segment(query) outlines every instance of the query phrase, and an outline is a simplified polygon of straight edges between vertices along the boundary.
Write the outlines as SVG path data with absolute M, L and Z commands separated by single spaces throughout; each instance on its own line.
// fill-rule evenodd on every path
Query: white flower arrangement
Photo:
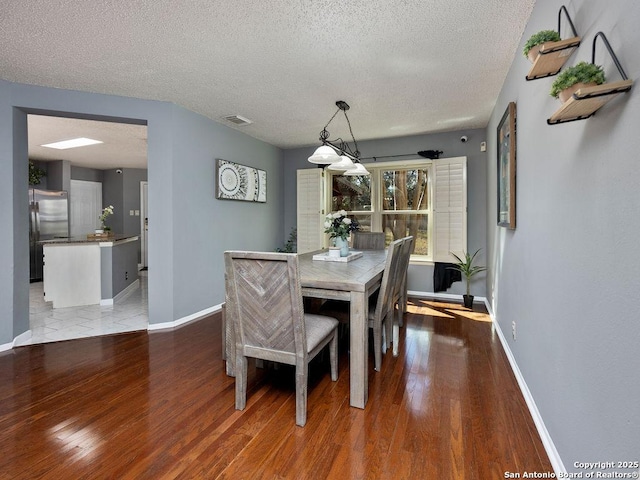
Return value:
M 102 212 L 99 218 L 102 228 L 105 229 L 105 222 L 108 216 L 113 214 L 114 213 L 114 209 L 113 205 L 109 205 L 109 206 L 102 209 Z
M 330 235 L 330 238 L 335 238 L 339 237 L 345 240 L 351 232 L 359 230 L 359 226 L 356 220 L 347 217 L 347 213 L 344 209 L 334 213 L 330 213 L 326 215 L 324 225 L 325 229 L 324 232 Z

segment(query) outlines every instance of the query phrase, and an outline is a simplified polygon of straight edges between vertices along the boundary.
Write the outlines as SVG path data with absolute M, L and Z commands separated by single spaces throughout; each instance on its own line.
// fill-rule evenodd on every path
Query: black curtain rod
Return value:
M 362 157 L 361 160 L 369 160 L 371 159 L 375 161 L 378 159 L 388 158 L 392 158 L 410 156 L 415 156 L 418 154 L 416 153 L 412 153 L 410 154 L 389 155 L 383 156 Z
M 419 156 L 430 159 L 438 159 L 439 155 L 443 153 L 442 151 L 434 150 L 428 150 L 424 151 L 420 151 L 416 153 L 403 154 L 380 156 L 364 157 L 359 160 L 373 160 L 374 162 L 379 159 L 392 158 L 412 156 Z

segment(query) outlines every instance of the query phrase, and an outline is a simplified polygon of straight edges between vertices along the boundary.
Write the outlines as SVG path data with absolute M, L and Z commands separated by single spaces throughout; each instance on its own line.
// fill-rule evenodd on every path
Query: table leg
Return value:
M 368 311 L 368 299 L 364 292 L 352 292 L 350 302 L 350 406 L 364 409 L 368 399 L 368 327 L 367 323 Z

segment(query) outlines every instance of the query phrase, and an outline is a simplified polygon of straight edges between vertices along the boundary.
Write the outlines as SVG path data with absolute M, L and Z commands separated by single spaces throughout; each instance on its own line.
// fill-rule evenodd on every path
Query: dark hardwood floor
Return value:
M 282 479 L 505 479 L 505 472 L 551 472 L 552 468 L 499 341 L 485 313 L 460 311 L 458 305 L 413 299 L 401 330 L 400 357 L 384 356 L 381 372 L 374 372 L 370 355 L 369 400 L 365 411 L 348 407 L 349 377 L 346 338 L 342 341 L 339 382 L 330 382 L 328 355 L 311 365 L 307 424 L 303 429 L 295 425 L 294 375 L 290 367 L 250 369 L 247 409 L 241 412 L 234 409 L 234 379 L 226 376 L 221 354 L 220 314 L 215 315 L 171 331 L 140 332 L 23 347 L 0 353 L 0 479 L 171 479 L 175 478 Z

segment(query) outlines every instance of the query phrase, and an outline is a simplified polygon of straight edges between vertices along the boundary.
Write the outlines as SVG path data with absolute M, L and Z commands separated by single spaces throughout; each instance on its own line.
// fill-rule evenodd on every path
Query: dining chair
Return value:
M 395 278 L 393 282 L 394 288 L 392 295 L 392 321 L 387 322 L 387 338 L 391 341 L 393 348 L 393 355 L 398 357 L 399 349 L 399 328 L 403 326 L 403 318 L 406 311 L 407 295 L 407 275 L 410 258 L 413 248 L 413 235 L 400 239 L 401 243 L 397 268 L 395 274 Z M 397 315 L 394 320 L 394 313 L 397 306 Z
M 385 247 L 385 236 L 384 232 L 356 231 L 351 234 L 353 237 L 352 248 L 356 250 L 383 250 Z
M 375 371 L 380 371 L 382 359 L 382 353 L 386 353 L 388 343 L 391 343 L 391 328 L 385 328 L 392 323 L 394 310 L 392 304 L 394 289 L 393 285 L 400 258 L 401 239 L 390 243 L 388 248 L 385 266 L 380 287 L 376 295 L 372 295 L 369 306 L 368 325 L 373 331 L 374 367 Z M 329 300 L 320 308 L 320 313 L 336 318 L 345 323 L 349 323 L 350 307 L 347 302 L 336 300 Z
M 235 346 L 236 409 L 242 410 L 246 407 L 247 385 L 247 358 L 253 358 L 287 364 L 295 366 L 296 402 L 296 425 L 305 426 L 307 416 L 307 398 L 308 364 L 325 346 L 329 345 L 331 372 L 331 380 L 336 381 L 338 377 L 337 352 L 337 332 L 338 320 L 325 316 L 304 313 L 298 270 L 298 258 L 296 254 L 261 252 L 228 251 L 224 253 L 225 263 L 225 280 L 228 291 L 226 296 L 225 315 L 226 322 L 233 322 Z

